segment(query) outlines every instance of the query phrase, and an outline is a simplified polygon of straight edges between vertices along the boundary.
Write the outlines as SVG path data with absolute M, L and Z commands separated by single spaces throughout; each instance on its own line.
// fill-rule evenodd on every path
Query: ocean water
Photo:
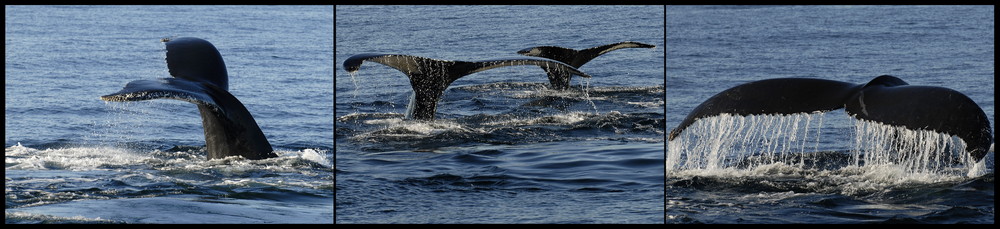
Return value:
M 333 6 L 5 6 L 5 223 L 333 223 L 333 95 L 331 90 L 333 70 Z M 165 48 L 160 39 L 169 37 L 198 37 L 212 42 L 220 51 L 228 67 L 230 90 L 250 111 L 280 157 L 254 161 L 231 158 L 206 161 L 201 121 L 195 105 L 178 100 L 160 100 L 124 103 L 104 102 L 98 96 L 115 93 L 132 80 L 170 78 L 165 62 Z
M 763 141 L 732 139 L 713 143 L 743 154 L 715 154 L 718 150 L 698 151 L 694 158 L 675 149 L 701 143 L 666 141 L 665 136 L 698 104 L 720 91 L 750 81 L 786 77 L 807 77 L 864 83 L 879 75 L 894 75 L 914 85 L 935 85 L 954 89 L 972 97 L 994 123 L 994 6 L 137 6 L 5 6 L 5 222 L 10 223 L 951 223 L 994 223 L 994 152 L 978 163 L 950 157 L 943 162 L 881 163 L 886 135 L 918 136 L 908 140 L 919 150 L 938 145 L 955 148 L 947 137 L 903 131 L 853 120 L 842 110 L 789 116 L 721 117 L 700 122 L 694 131 L 703 136 L 739 135 Z M 200 37 L 213 43 L 225 58 L 230 76 L 230 91 L 247 106 L 280 157 L 252 162 L 234 158 L 206 160 L 200 118 L 193 104 L 172 99 L 113 104 L 97 97 L 117 91 L 132 80 L 168 77 L 161 37 Z M 411 90 L 403 73 L 376 63 L 365 63 L 357 74 L 348 74 L 340 65 L 353 54 L 372 52 L 407 54 L 447 60 L 478 60 L 518 56 L 515 51 L 532 46 L 553 45 L 579 49 L 623 41 L 635 41 L 657 45 L 655 49 L 626 49 L 610 52 L 579 68 L 593 79 L 573 78 L 571 91 L 548 91 L 544 71 L 534 66 L 501 67 L 458 79 L 444 94 L 435 121 L 402 120 Z
M 664 6 L 336 6 L 336 132 L 336 223 L 664 223 L 664 69 Z M 548 91 L 546 73 L 536 66 L 518 66 L 499 68 L 471 74 L 454 82 L 441 98 L 434 121 L 402 120 L 412 90 L 404 73 L 380 64 L 367 62 L 352 76 L 340 66 L 351 55 L 370 52 L 414 55 L 437 59 L 470 61 L 520 56 L 515 52 L 524 48 L 549 45 L 580 49 L 631 40 L 658 46 L 652 49 L 621 49 L 604 54 L 579 68 L 594 77 L 588 80 L 574 76 L 571 91 Z
M 890 163 L 881 160 L 904 151 L 876 152 L 893 143 L 882 140 L 886 135 L 915 136 L 908 141 L 915 151 L 950 144 L 950 139 L 926 133 L 906 132 L 864 122 L 856 122 L 841 109 L 824 113 L 777 116 L 740 117 L 728 116 L 699 121 L 699 128 L 686 130 L 686 135 L 715 136 L 726 134 L 737 140 L 689 142 L 676 140 L 668 142 L 665 200 L 665 223 L 994 223 L 994 157 L 991 151 L 983 162 L 976 163 L 957 158 L 940 161 L 901 160 Z M 950 88 L 970 96 L 984 111 L 994 124 L 994 6 L 666 6 L 667 71 L 666 86 L 667 128 L 673 129 L 701 102 L 726 89 L 755 80 L 788 77 L 805 77 L 864 83 L 880 75 L 894 75 L 913 85 L 930 85 Z M 702 143 L 700 152 L 678 150 Z

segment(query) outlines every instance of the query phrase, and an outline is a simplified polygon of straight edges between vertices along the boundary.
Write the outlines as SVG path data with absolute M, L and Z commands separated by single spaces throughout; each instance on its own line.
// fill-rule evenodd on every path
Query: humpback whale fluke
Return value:
M 440 60 L 416 56 L 392 54 L 364 53 L 349 57 L 343 64 L 346 71 L 351 72 L 358 71 L 364 61 L 376 62 L 399 70 L 408 76 L 414 93 L 406 115 L 407 118 L 426 120 L 434 119 L 437 103 L 446 88 L 457 79 L 474 73 L 499 67 L 521 65 L 536 65 L 555 72 L 564 72 L 589 78 L 590 76 L 566 64 L 542 58 L 526 57 L 495 59 L 469 62 L 465 61 L 456 61 Z
M 228 92 L 228 75 L 222 56 L 212 44 L 207 41 L 197 38 L 184 37 L 166 40 L 166 58 L 169 74 L 175 78 L 164 78 L 153 80 L 136 80 L 129 83 L 120 91 L 110 95 L 100 96 L 102 100 L 119 102 L 158 99 L 176 99 L 196 104 L 202 118 L 208 158 L 214 159 L 237 155 L 249 159 L 260 159 L 276 157 L 271 146 L 250 113 L 240 101 Z
M 599 46 L 581 50 L 577 50 L 554 46 L 541 46 L 523 49 L 516 53 L 528 56 L 541 57 L 556 60 L 567 64 L 575 68 L 579 68 L 586 63 L 599 56 L 610 51 L 626 48 L 653 48 L 656 46 L 637 42 L 627 41 L 617 43 Z M 552 89 L 559 90 L 563 90 L 568 89 L 571 75 L 563 72 L 550 71 L 544 67 L 542 68 L 546 70 Z
M 988 151 L 993 141 L 991 125 L 983 110 L 972 99 L 957 91 L 942 87 L 909 85 L 899 78 L 883 74 L 865 84 L 855 84 L 830 80 L 803 78 L 785 78 L 761 80 L 733 87 L 711 97 L 694 109 L 669 135 L 669 140 L 673 140 L 686 128 L 699 119 L 726 113 L 744 116 L 766 114 L 788 114 L 835 110 L 843 107 L 848 114 L 857 119 L 873 121 L 914 130 L 928 130 L 957 136 L 967 143 L 966 151 L 976 160 L 982 159 Z

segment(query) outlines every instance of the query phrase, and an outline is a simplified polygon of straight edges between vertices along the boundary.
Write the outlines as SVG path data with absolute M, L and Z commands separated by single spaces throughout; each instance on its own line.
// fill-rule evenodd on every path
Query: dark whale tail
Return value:
M 627 41 L 617 43 L 599 46 L 581 50 L 577 50 L 554 46 L 541 46 L 523 49 L 516 53 L 528 56 L 541 57 L 551 59 L 565 63 L 575 68 L 579 68 L 586 63 L 599 56 L 611 51 L 626 48 L 653 48 L 656 46 L 637 42 Z M 569 88 L 569 83 L 572 75 L 557 71 L 551 71 L 547 68 L 543 67 L 547 73 L 552 89 L 563 90 Z
M 434 119 L 437 103 L 446 88 L 456 80 L 470 74 L 499 67 L 521 65 L 534 65 L 542 67 L 548 71 L 561 72 L 568 74 L 578 75 L 589 78 L 590 76 L 566 64 L 546 59 L 529 57 L 497 59 L 470 62 L 464 61 L 454 61 L 440 60 L 408 55 L 367 53 L 351 56 L 342 64 L 347 72 L 357 72 L 364 61 L 376 62 L 396 69 L 408 76 L 414 93 L 410 106 L 406 115 L 407 118 L 426 120 Z
M 827 111 L 844 108 L 848 114 L 857 119 L 873 121 L 914 130 L 928 130 L 957 136 L 967 143 L 966 151 L 975 159 L 980 160 L 985 156 L 993 142 L 992 129 L 984 111 L 973 101 L 962 93 L 946 88 L 930 86 L 912 86 L 897 77 L 882 75 L 865 84 L 855 84 L 831 80 L 800 78 L 788 78 L 761 80 L 733 87 L 711 97 L 694 109 L 669 135 L 669 141 L 675 138 L 686 128 L 699 119 L 726 113 L 738 115 L 787 114 Z
M 276 157 L 271 146 L 250 113 L 240 101 L 227 91 L 228 85 L 228 76 L 222 57 L 212 44 L 204 40 L 196 38 L 177 38 L 166 42 L 167 56 L 167 65 L 172 78 L 163 78 L 155 80 L 136 80 L 129 83 L 120 91 L 110 95 L 100 96 L 102 100 L 119 102 L 158 99 L 175 99 L 190 102 L 197 105 L 202 118 L 209 160 L 237 155 L 249 159 L 260 159 Z

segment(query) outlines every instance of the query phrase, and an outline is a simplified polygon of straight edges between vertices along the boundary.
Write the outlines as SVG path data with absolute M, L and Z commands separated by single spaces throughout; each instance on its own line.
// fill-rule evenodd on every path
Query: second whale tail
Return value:
M 555 46 L 541 46 L 528 48 L 520 50 L 517 53 L 521 55 L 539 57 L 550 59 L 565 63 L 573 67 L 578 68 L 597 57 L 611 51 L 626 48 L 653 48 L 657 46 L 637 42 L 627 41 L 611 44 L 603 45 L 581 50 L 577 50 Z M 571 75 L 561 71 L 553 71 L 547 68 L 542 67 L 546 72 L 552 89 L 559 90 L 564 90 L 569 88 Z

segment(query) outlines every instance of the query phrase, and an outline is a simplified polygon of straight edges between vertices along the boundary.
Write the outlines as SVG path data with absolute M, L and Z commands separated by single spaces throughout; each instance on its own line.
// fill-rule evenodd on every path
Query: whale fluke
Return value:
M 201 114 L 209 160 L 231 156 L 241 156 L 248 159 L 260 159 L 276 157 L 271 146 L 250 113 L 240 101 L 227 91 L 228 85 L 228 77 L 222 57 L 214 46 L 207 41 L 196 38 L 176 38 L 166 42 L 167 56 L 166 60 L 170 74 L 176 78 L 164 78 L 153 80 L 136 80 L 129 83 L 121 91 L 100 97 L 102 100 L 119 102 L 158 99 L 176 99 L 196 104 Z
M 407 75 L 414 93 L 406 117 L 411 119 L 428 120 L 434 119 L 437 103 L 446 88 L 456 80 L 467 75 L 499 67 L 521 65 L 534 65 L 542 67 L 548 71 L 559 72 L 586 77 L 592 77 L 571 66 L 548 59 L 529 57 L 507 58 L 476 61 L 458 61 L 440 60 L 408 55 L 371 53 L 364 53 L 349 57 L 343 64 L 346 71 L 351 72 L 357 72 L 364 61 L 369 61 L 379 63 L 394 68 Z
M 574 67 L 579 68 L 586 63 L 599 56 L 611 51 L 626 48 L 653 48 L 656 46 L 637 42 L 627 41 L 617 43 L 599 46 L 581 50 L 577 50 L 554 46 L 540 46 L 523 49 L 517 52 L 522 55 L 546 58 L 562 62 Z M 552 89 L 559 90 L 563 90 L 568 89 L 571 75 L 563 72 L 555 71 L 551 71 L 542 67 L 546 70 Z
M 914 130 L 928 130 L 957 136 L 967 143 L 966 151 L 975 159 L 980 160 L 985 156 L 993 142 L 992 128 L 984 112 L 972 99 L 957 91 L 942 87 L 909 85 L 899 78 L 887 75 L 882 75 L 865 84 L 855 84 L 830 80 L 803 78 L 786 78 L 762 80 L 743 84 L 723 91 L 709 98 L 698 106 L 674 129 L 670 133 L 668 139 L 673 140 L 689 126 L 699 119 L 715 116 L 726 113 L 736 115 L 789 114 L 827 111 L 844 108 L 849 115 L 857 119 L 873 121 Z

